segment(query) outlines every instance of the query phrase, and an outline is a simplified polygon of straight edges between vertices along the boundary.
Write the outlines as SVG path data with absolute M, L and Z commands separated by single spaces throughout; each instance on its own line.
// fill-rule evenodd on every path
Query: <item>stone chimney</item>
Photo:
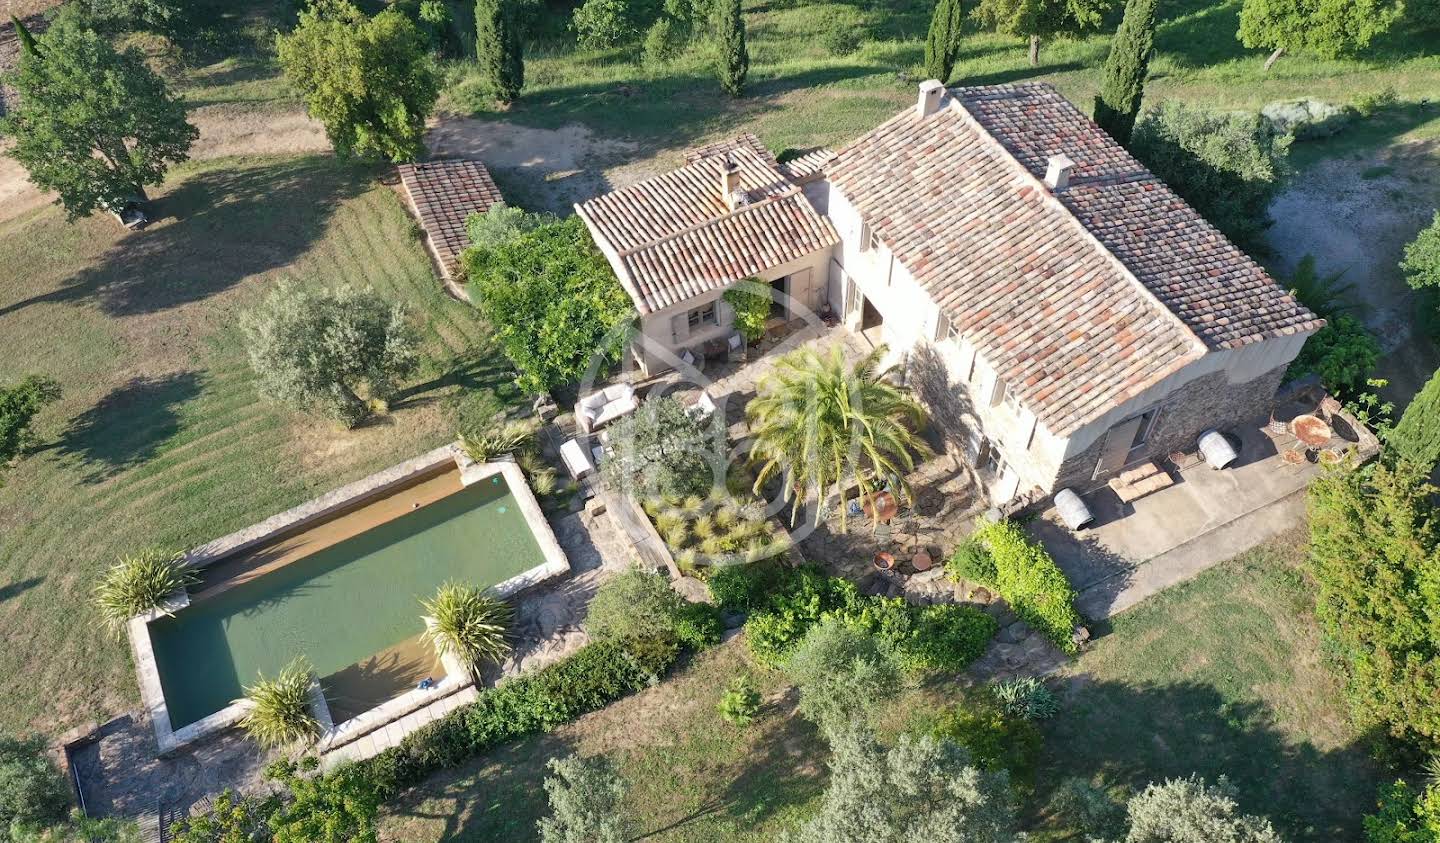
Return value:
M 919 95 L 917 107 L 917 115 L 922 118 L 927 117 L 938 111 L 945 91 L 944 84 L 934 78 L 919 83 Z
M 1068 185 L 1069 179 L 1075 163 L 1063 154 L 1051 155 L 1047 160 L 1047 170 L 1043 182 L 1054 192 L 1063 191 Z
M 744 199 L 744 193 L 740 188 L 740 170 L 739 166 L 730 155 L 726 155 L 722 162 L 721 175 L 721 193 L 728 208 L 733 211 L 737 207 L 746 203 Z

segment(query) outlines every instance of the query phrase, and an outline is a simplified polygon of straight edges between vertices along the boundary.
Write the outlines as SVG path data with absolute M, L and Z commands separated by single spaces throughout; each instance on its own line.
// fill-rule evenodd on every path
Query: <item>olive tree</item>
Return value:
M 1062 34 L 1072 34 L 1097 30 L 1103 22 L 1104 16 L 1112 4 L 1112 0 L 980 0 L 974 15 L 981 25 L 1003 34 L 1027 37 L 1029 41 L 1029 62 L 1032 67 L 1038 65 L 1041 39 Z
M 315 291 L 282 282 L 257 308 L 242 315 L 240 324 L 263 396 L 319 412 L 351 428 L 393 396 L 399 382 L 413 373 L 419 362 L 419 334 L 407 324 L 405 308 L 387 302 L 372 291 L 345 286 Z
M 34 417 L 43 407 L 59 398 L 60 388 L 57 382 L 44 376 L 32 375 L 24 378 L 11 387 L 0 386 L 0 467 L 16 458 L 31 440 L 30 426 Z
M 1281 843 L 1281 839 L 1266 818 L 1240 813 L 1235 798 L 1236 792 L 1223 775 L 1214 786 L 1197 776 L 1182 779 L 1172 779 L 1159 784 L 1152 783 L 1128 802 L 1129 831 L 1124 843 Z
M 693 412 L 671 396 L 645 400 L 635 412 L 610 425 L 606 458 L 601 467 L 607 483 L 644 499 L 650 497 L 680 497 L 706 494 L 714 484 L 717 472 L 713 466 L 725 458 L 724 430 L 713 413 L 708 419 Z
M 622 843 L 630 838 L 627 824 L 621 810 L 626 787 L 612 764 L 602 757 L 584 759 L 574 754 L 563 758 L 552 759 L 546 764 L 550 772 L 543 785 L 549 800 L 551 814 L 538 821 L 541 843 Z
M 87 216 L 97 210 L 117 210 L 132 199 L 146 199 L 145 186 L 160 183 L 171 165 L 186 160 L 199 131 L 186 120 L 184 105 L 146 63 L 142 53 L 133 47 L 117 52 L 108 39 L 82 26 L 78 14 L 62 12 L 47 31 L 34 39 L 34 49 L 22 49 L 18 71 L 4 78 L 19 93 L 17 107 L 0 121 L 0 132 L 15 141 L 7 153 L 23 166 L 35 186 L 55 192 L 69 220 Z

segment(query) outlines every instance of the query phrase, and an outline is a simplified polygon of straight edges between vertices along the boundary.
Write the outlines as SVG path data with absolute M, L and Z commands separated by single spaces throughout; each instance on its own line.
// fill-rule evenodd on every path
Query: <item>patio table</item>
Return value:
M 1329 425 L 1317 416 L 1309 414 L 1304 414 L 1298 416 L 1290 422 L 1291 433 L 1302 443 L 1313 448 L 1325 446 L 1333 437 L 1333 431 Z

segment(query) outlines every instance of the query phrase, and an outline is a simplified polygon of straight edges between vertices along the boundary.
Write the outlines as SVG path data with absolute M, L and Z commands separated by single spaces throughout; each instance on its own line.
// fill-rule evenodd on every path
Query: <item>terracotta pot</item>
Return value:
M 893 569 L 895 565 L 895 560 L 893 554 L 886 552 L 880 552 L 874 556 L 873 563 L 877 570 L 885 571 Z

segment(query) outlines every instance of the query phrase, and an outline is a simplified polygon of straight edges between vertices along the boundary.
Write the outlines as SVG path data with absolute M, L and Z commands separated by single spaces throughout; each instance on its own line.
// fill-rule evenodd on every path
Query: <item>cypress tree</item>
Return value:
M 1409 460 L 1429 471 L 1440 461 L 1440 372 L 1437 372 L 1413 399 L 1388 437 L 1388 443 L 1400 456 Z
M 477 61 L 498 102 L 507 104 L 514 101 L 519 95 L 524 83 L 523 51 L 518 23 L 515 19 L 509 0 L 477 0 L 475 12 L 477 38 L 476 43 Z
M 1148 63 L 1154 51 L 1154 37 L 1157 0 L 1128 0 L 1123 16 L 1104 66 L 1104 79 L 1101 90 L 1095 101 L 1094 120 L 1120 144 L 1128 144 L 1141 104 Z
M 718 15 L 718 33 L 720 40 L 720 49 L 717 71 L 721 85 L 728 94 L 738 97 L 742 94 L 749 67 L 749 62 L 741 0 L 720 0 Z
M 37 44 L 33 36 L 18 17 L 12 14 L 10 17 L 18 37 L 22 51 L 25 54 L 32 57 L 39 58 L 40 54 Z
M 926 77 L 936 79 L 943 83 L 948 82 L 959 53 L 963 12 L 961 0 L 938 0 L 935 8 L 927 35 L 924 64 Z

